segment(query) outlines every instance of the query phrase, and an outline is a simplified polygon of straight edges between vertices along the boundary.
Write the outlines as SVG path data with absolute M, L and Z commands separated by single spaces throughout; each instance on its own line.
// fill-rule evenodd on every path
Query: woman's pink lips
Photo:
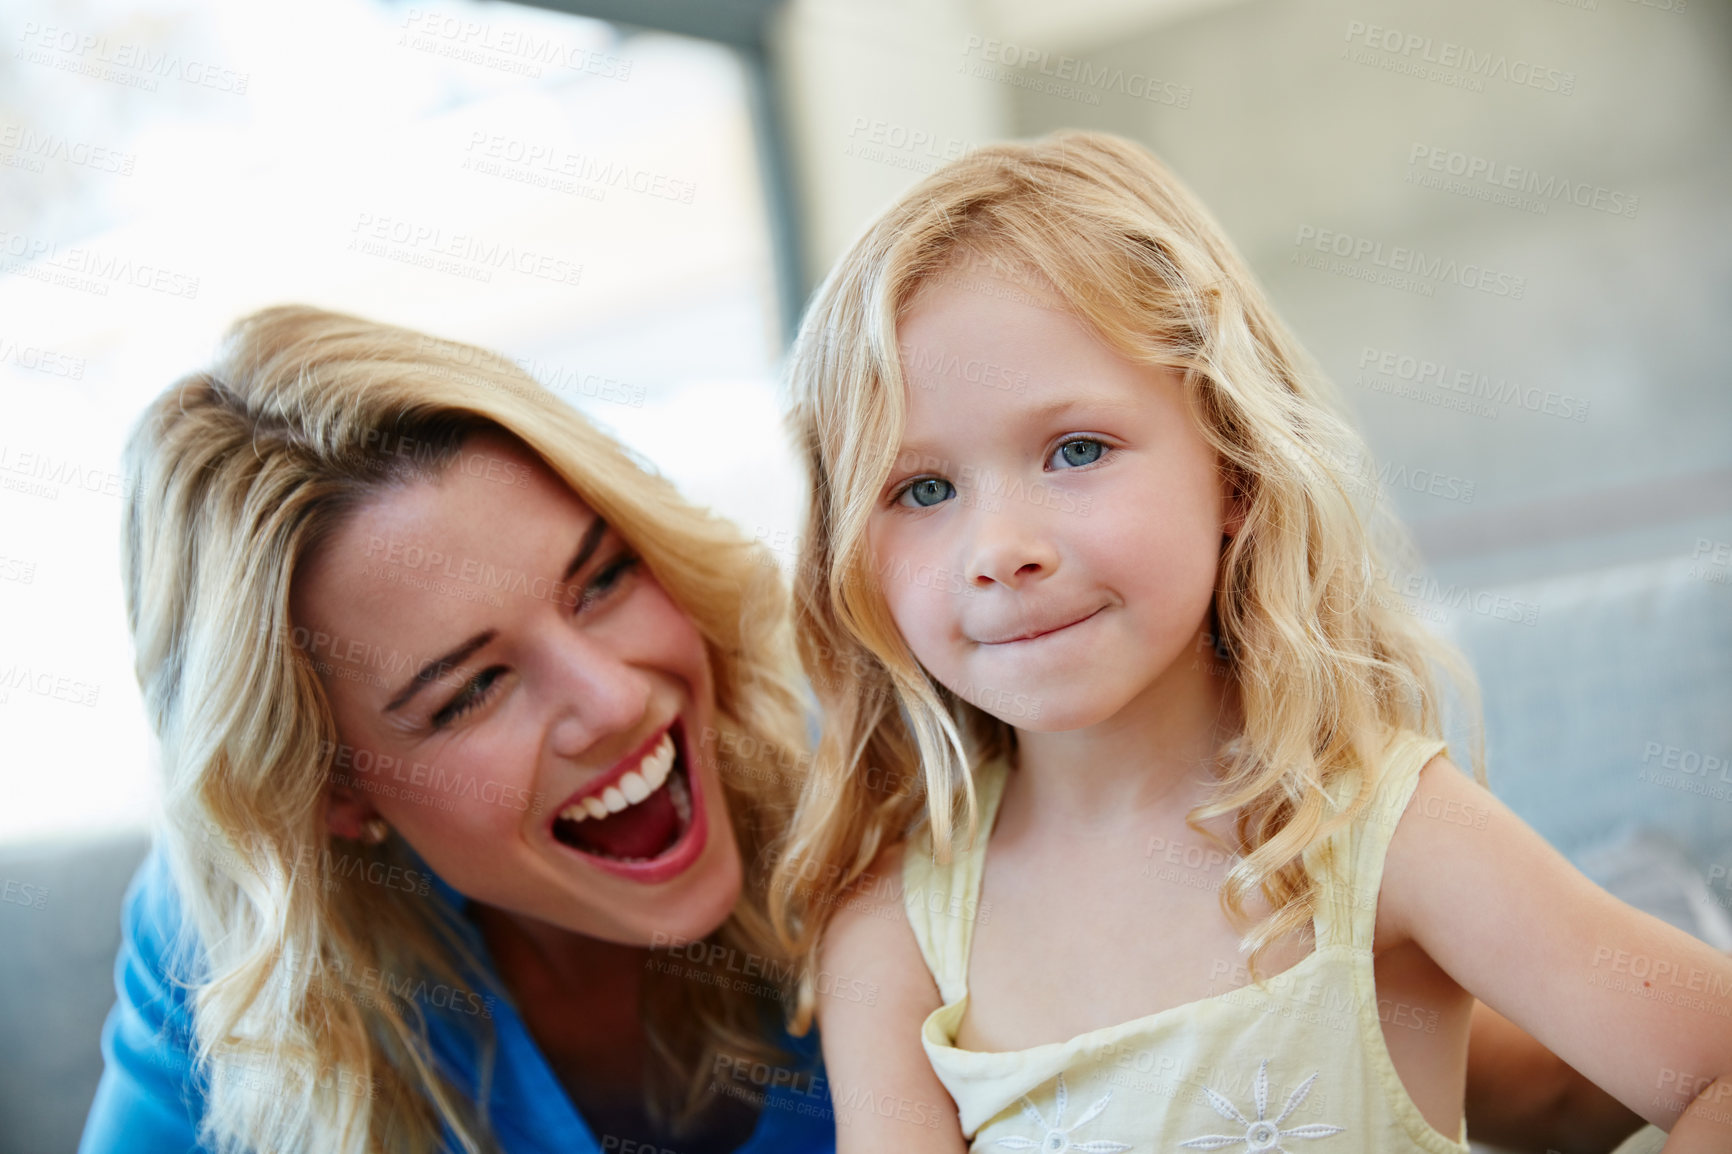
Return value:
M 644 862 L 625 862 L 583 852 L 552 837 L 550 823 L 549 836 L 556 845 L 578 856 L 592 867 L 626 880 L 647 884 L 664 883 L 682 874 L 699 859 L 707 843 L 707 812 L 698 769 L 687 756 L 682 722 L 677 718 L 670 727 L 676 744 L 676 763 L 685 767 L 684 775 L 691 795 L 692 815 L 687 827 L 671 847 L 658 857 Z M 645 748 L 634 760 L 629 758 L 620 764 L 626 768 L 635 767 L 647 753 Z M 624 775 L 622 769 L 612 777 Z M 661 733 L 654 738 L 659 742 Z
M 1079 624 L 1090 619 L 1102 610 L 1098 609 L 1080 618 L 1048 629 L 1039 630 L 997 640 L 979 640 L 978 644 L 991 645 L 1003 645 L 1036 639 L 1050 635 Z
M 674 723 L 670 723 L 654 733 L 636 748 L 618 761 L 615 765 L 577 790 L 554 809 L 555 817 L 573 804 L 591 796 L 599 797 L 627 773 L 637 768 L 661 741 L 662 736 L 672 728 Z

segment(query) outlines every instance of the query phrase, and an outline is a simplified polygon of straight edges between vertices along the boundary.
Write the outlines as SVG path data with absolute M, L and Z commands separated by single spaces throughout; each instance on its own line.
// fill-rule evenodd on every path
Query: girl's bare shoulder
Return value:
M 905 843 L 900 842 L 883 848 L 860 878 L 842 892 L 819 944 L 820 989 L 866 989 L 873 1016 L 879 1023 L 893 1019 L 917 1023 L 943 1003 L 904 908 L 902 877 Z M 831 999 L 820 998 L 820 1026 L 830 1030 L 827 1020 L 861 1010 L 858 1005 L 822 1005 Z

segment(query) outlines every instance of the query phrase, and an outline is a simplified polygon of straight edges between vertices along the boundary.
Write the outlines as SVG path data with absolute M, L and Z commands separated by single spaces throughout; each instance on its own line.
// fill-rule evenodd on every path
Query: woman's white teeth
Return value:
M 689 792 L 684 780 L 679 777 L 671 777 L 668 784 L 669 793 L 682 827 L 690 823 L 692 816 L 691 801 Z
M 659 788 L 668 777 L 675 757 L 675 747 L 670 733 L 666 733 L 656 748 L 644 761 L 635 773 L 640 774 L 649 791 Z
M 610 785 L 599 797 L 592 795 L 568 806 L 560 812 L 558 817 L 575 822 L 619 812 L 646 799 L 669 781 L 675 754 L 675 747 L 670 733 L 664 733 L 660 742 L 636 769 L 623 775 L 615 785 Z M 689 797 L 682 788 L 671 793 L 683 821 L 689 818 Z

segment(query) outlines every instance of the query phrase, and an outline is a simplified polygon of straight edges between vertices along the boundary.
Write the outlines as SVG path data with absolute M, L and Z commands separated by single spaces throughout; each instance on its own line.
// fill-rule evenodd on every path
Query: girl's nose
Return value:
M 990 511 L 975 509 L 973 532 L 969 545 L 968 578 L 975 588 L 986 588 L 995 583 L 1016 588 L 1050 575 L 1057 568 L 1058 556 L 1050 536 L 1034 523 L 1033 510 L 1011 508 L 1012 501 L 1003 500 L 1003 508 Z
M 590 637 L 577 634 L 564 638 L 562 646 L 550 659 L 549 691 L 557 702 L 556 719 L 550 736 L 553 754 L 568 759 L 581 758 L 598 743 L 622 734 L 631 734 L 641 725 L 651 700 L 651 682 L 645 672 L 625 660 L 607 646 Z

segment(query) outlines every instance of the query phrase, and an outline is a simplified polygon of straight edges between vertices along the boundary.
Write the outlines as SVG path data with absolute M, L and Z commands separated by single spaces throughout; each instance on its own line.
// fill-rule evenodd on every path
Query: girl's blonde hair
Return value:
M 1242 697 L 1245 731 L 1220 752 L 1218 792 L 1190 821 L 1235 811 L 1243 856 L 1221 889 L 1222 906 L 1257 956 L 1311 917 L 1313 887 L 1302 854 L 1371 804 L 1379 755 L 1393 727 L 1442 736 L 1441 672 L 1456 683 L 1472 735 L 1474 773 L 1483 777 L 1477 685 L 1459 652 L 1415 623 L 1393 582 L 1419 566 L 1411 541 L 1378 491 L 1369 456 L 1329 383 L 1274 314 L 1249 269 L 1196 198 L 1146 149 L 1108 133 L 1060 132 L 1037 141 L 984 147 L 942 168 L 904 194 L 854 242 L 809 303 L 790 361 L 791 425 L 812 486 L 796 586 L 796 633 L 825 715 L 813 769 L 771 884 L 772 914 L 805 973 L 795 1030 L 809 1024 L 817 944 L 825 921 L 881 849 L 929 822 L 936 853 L 945 860 L 964 799 L 970 838 L 977 832 L 971 761 L 1015 751 L 1014 728 L 932 681 L 895 628 L 867 552 L 867 520 L 898 453 L 906 408 L 896 326 L 923 285 L 944 281 L 1068 309 L 1131 363 L 1178 369 L 1198 424 L 1246 518 L 1223 552 L 1210 638 Z M 1357 766 L 1367 767 L 1344 810 L 1331 802 L 1329 787 Z M 1244 902 L 1259 889 L 1274 911 L 1253 927 Z
M 747 890 L 701 956 L 717 960 L 738 951 L 778 958 L 757 862 L 791 809 L 792 781 L 772 759 L 805 743 L 784 589 L 773 561 L 729 523 L 694 506 L 511 361 L 480 349 L 332 312 L 292 306 L 265 309 L 235 324 L 215 364 L 172 385 L 143 414 L 128 442 L 121 568 L 138 675 L 166 780 L 164 845 L 185 917 L 179 951 L 192 998 L 198 1070 L 209 1079 L 201 1137 L 217 1150 L 426 1152 L 438 1148 L 446 1125 L 466 1152 L 497 1149 L 483 1110 L 435 1071 L 419 1006 L 392 993 L 445 982 L 471 1013 L 485 1004 L 459 974 L 482 975 L 448 904 L 403 893 L 412 886 L 341 883 L 415 861 L 394 836 L 378 847 L 332 842 L 318 815 L 341 744 L 305 636 L 290 619 L 290 586 L 298 566 L 368 498 L 450 467 L 470 434 L 489 430 L 516 437 L 623 536 L 703 635 L 715 679 L 717 733 L 692 736 L 742 753 L 723 769 L 725 799 L 747 867 Z M 678 1121 L 700 1107 L 715 1054 L 774 1057 L 762 1003 L 713 974 L 689 975 L 686 952 L 677 977 L 646 970 L 646 1009 L 658 1075 L 649 1080 L 651 1107 Z M 477 1013 L 475 1039 L 489 1068 L 494 1038 Z

